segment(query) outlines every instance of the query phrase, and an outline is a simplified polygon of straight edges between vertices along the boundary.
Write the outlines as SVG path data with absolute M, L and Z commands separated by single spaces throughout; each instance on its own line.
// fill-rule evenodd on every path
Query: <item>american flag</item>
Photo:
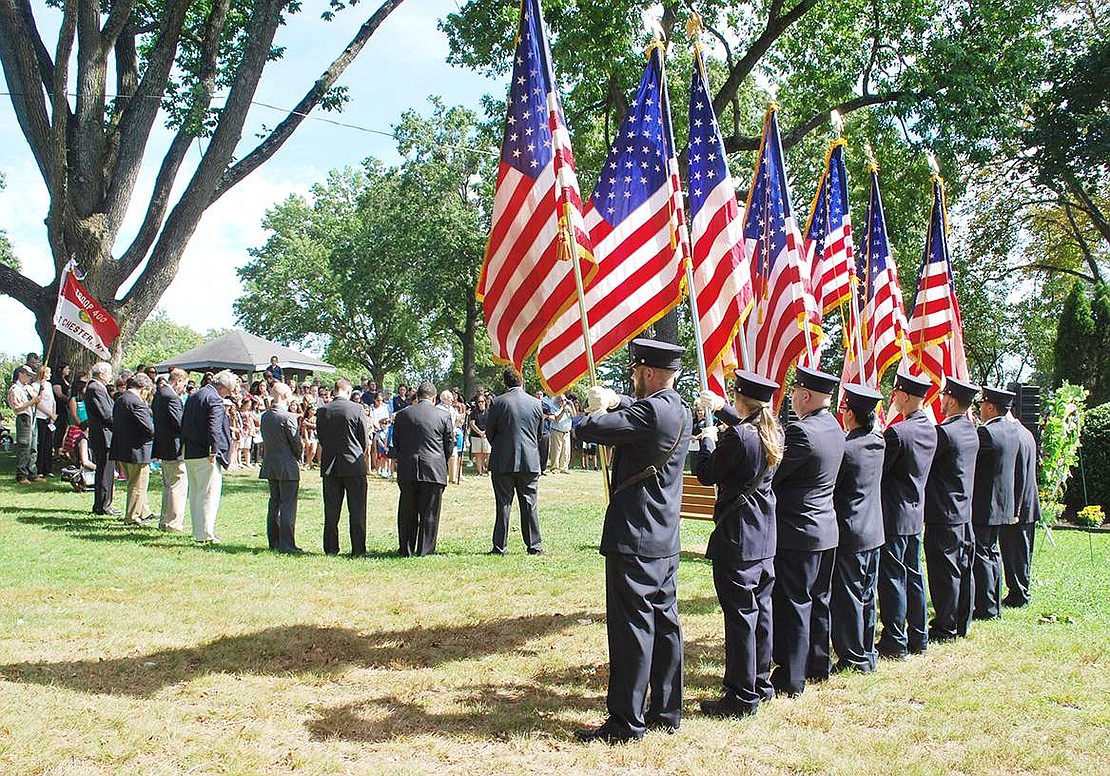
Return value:
M 585 213 L 585 221 L 599 265 L 597 273 L 586 286 L 585 299 L 595 361 L 604 359 L 674 307 L 680 299 L 685 230 L 682 220 L 680 192 L 660 45 L 653 46 L 646 71 L 615 139 Z M 586 374 L 588 365 L 577 304 L 558 317 L 545 336 L 538 351 L 537 363 L 542 382 L 550 393 L 562 393 Z
M 831 145 L 826 160 L 826 168 L 819 182 L 803 242 L 803 252 L 812 271 L 814 297 L 823 315 L 849 300 L 851 289 L 851 278 L 855 270 L 855 260 L 844 153 L 845 141 L 837 138 Z
M 938 399 L 944 376 L 966 380 L 969 376 L 963 342 L 962 320 L 956 294 L 947 243 L 947 223 L 943 181 L 937 174 L 933 176 L 933 204 L 926 244 L 912 313 L 908 323 L 907 339 L 913 364 L 911 368 L 914 374 L 926 376 L 933 382 L 925 402 L 930 404 Z M 935 409 L 938 417 L 943 417 L 938 405 Z
M 522 0 L 519 32 L 493 208 L 491 231 L 476 291 L 477 299 L 482 302 L 494 360 L 521 368 L 526 357 L 535 350 L 550 322 L 575 302 L 575 283 L 570 253 L 570 232 L 575 236 L 579 258 L 587 260 L 582 269 L 588 278 L 593 268 L 590 241 L 581 216 L 581 202 L 569 138 L 555 86 L 549 47 L 545 36 L 539 0 Z
M 691 219 L 693 287 L 690 292 L 694 297 L 699 318 L 697 322 L 710 389 L 719 394 L 726 395 L 726 377 L 739 364 L 734 343 L 739 327 L 752 309 L 753 297 L 750 266 L 743 250 L 743 226 L 734 188 L 712 103 L 700 50 L 695 49 L 695 63 L 689 109 L 689 161 L 688 178 Z
M 801 354 L 815 347 L 820 337 L 820 312 L 810 290 L 809 272 L 801 254 L 801 238 L 791 205 L 777 119 L 777 106 L 772 104 L 766 113 L 758 160 L 747 203 L 743 230 L 745 253 L 751 267 L 755 308 L 740 331 L 754 362 L 746 367 L 783 385 L 789 368 Z
M 857 261 L 857 273 L 860 279 L 859 318 L 858 333 L 862 340 L 858 346 L 853 339 L 846 355 L 844 366 L 843 382 L 864 384 L 873 387 L 877 387 L 888 367 L 904 357 L 906 322 L 902 295 L 886 229 L 879 186 L 877 166 L 871 165 L 871 186 L 866 221 L 865 243 Z M 862 365 L 856 354 L 861 351 L 863 360 Z

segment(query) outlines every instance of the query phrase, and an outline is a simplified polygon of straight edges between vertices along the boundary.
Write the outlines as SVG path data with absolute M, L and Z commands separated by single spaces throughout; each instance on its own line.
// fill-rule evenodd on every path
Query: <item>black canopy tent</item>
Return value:
M 237 330 L 190 350 L 166 360 L 156 366 L 159 372 L 165 372 L 174 367 L 198 372 L 228 369 L 238 373 L 255 373 L 264 371 L 273 356 L 277 355 L 279 364 L 287 375 L 301 375 L 318 372 L 336 372 L 334 366 L 308 355 L 249 333 Z

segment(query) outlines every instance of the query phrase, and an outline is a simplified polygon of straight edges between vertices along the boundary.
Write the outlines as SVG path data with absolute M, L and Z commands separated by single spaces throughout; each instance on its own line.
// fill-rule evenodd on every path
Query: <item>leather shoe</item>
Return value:
M 759 705 L 745 703 L 731 693 L 726 693 L 718 699 L 707 699 L 699 701 L 702 712 L 709 716 L 716 717 L 744 718 L 756 714 Z
M 648 730 L 660 732 L 670 735 L 676 734 L 680 728 L 680 723 L 673 724 L 665 720 L 661 717 L 657 715 L 645 715 L 645 726 Z
M 595 728 L 578 729 L 573 734 L 578 741 L 585 743 L 600 741 L 609 745 L 620 744 L 640 740 L 643 735 L 638 735 L 627 729 L 620 729 L 608 721 L 600 726 Z
M 288 549 L 279 549 L 278 552 L 282 554 L 286 554 L 297 555 L 302 554 L 305 552 L 302 548 L 296 547 Z
M 882 659 L 896 661 L 901 661 L 906 659 L 908 655 L 908 651 L 904 650 L 900 651 L 893 651 L 877 650 L 878 657 Z
M 545 551 L 541 548 L 537 548 L 533 549 L 528 549 L 527 552 L 529 555 L 540 556 L 545 554 Z
M 1028 605 L 1028 600 L 1024 600 L 1007 596 L 1001 601 L 1002 606 L 1009 608 L 1021 608 Z
M 491 549 L 487 554 L 493 556 L 503 556 L 507 553 L 504 551 L 495 549 Z

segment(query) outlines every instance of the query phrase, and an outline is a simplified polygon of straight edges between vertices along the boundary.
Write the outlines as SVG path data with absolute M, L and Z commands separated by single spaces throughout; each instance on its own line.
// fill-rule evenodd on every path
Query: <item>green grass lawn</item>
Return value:
M 541 486 L 541 523 L 548 555 L 527 557 L 516 530 L 508 557 L 488 557 L 493 503 L 489 480 L 470 476 L 445 494 L 439 556 L 411 559 L 394 558 L 396 486 L 375 478 L 370 484 L 369 559 L 328 558 L 321 554 L 321 487 L 314 472 L 302 483 L 297 542 L 311 553 L 296 559 L 266 552 L 264 484 L 245 472 L 227 478 L 217 528 L 225 544 L 209 546 L 90 514 L 91 494 L 76 494 L 60 483 L 17 488 L 10 454 L 0 458 L 0 774 L 362 773 L 475 773 L 1106 773 L 1110 767 L 1110 536 L 1057 531 L 1055 548 L 1037 537 L 1032 606 L 975 628 L 973 637 L 863 676 L 839 676 L 795 699 L 776 699 L 747 721 L 717 721 L 697 714 L 697 700 L 718 692 L 723 629 L 704 552 L 708 525 L 685 524 L 678 596 L 687 647 L 685 720 L 678 735 L 650 734 L 639 744 L 613 748 L 574 743 L 572 729 L 602 721 L 607 677 L 602 561 L 596 550 L 604 507 L 600 476 L 592 471 L 544 477 Z

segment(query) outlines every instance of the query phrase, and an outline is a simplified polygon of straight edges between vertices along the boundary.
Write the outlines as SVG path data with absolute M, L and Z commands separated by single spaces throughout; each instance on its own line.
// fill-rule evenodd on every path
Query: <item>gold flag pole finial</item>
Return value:
M 842 116 L 838 110 L 833 109 L 830 114 L 830 121 L 837 138 L 843 137 L 844 125 L 844 121 Z
M 927 158 L 930 169 L 934 178 L 940 178 L 940 167 L 935 155 L 932 151 L 927 150 L 926 153 Z
M 687 36 L 696 42 L 704 27 L 702 20 L 699 14 L 692 11 L 686 22 L 686 30 Z
M 879 167 L 873 148 L 869 142 L 865 142 L 864 147 L 865 158 L 867 159 L 869 172 L 878 172 Z

